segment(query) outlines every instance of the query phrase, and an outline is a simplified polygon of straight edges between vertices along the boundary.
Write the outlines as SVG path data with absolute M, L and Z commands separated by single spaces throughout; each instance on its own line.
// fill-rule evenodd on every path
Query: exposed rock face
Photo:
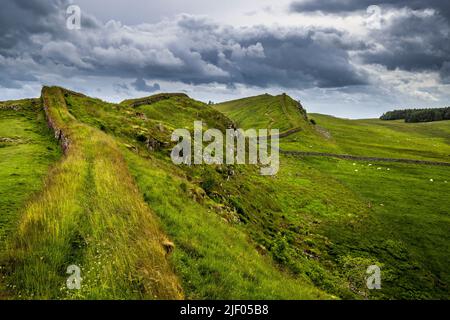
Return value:
M 160 141 L 154 138 L 149 137 L 145 142 L 145 144 L 148 150 L 151 151 L 157 151 L 162 149 L 170 145 L 168 142 Z
M 154 139 L 150 138 L 146 141 L 146 145 L 149 151 L 155 151 L 160 149 L 162 144 L 158 141 Z
M 77 92 L 67 89 L 64 88 L 60 88 L 60 90 L 65 94 L 63 95 L 68 96 L 69 94 L 74 96 L 81 97 L 87 97 L 87 96 L 81 93 Z
M 147 118 L 145 114 L 141 112 L 136 112 L 136 116 L 143 120 L 147 120 Z
M 54 131 L 54 135 L 55 137 L 59 142 L 63 150 L 63 153 L 66 155 L 70 145 L 70 141 L 69 137 L 65 134 L 63 130 L 57 126 L 55 122 L 52 118 L 48 110 L 48 107 L 45 102 L 45 98 L 43 98 L 43 104 L 46 117 L 48 126 Z

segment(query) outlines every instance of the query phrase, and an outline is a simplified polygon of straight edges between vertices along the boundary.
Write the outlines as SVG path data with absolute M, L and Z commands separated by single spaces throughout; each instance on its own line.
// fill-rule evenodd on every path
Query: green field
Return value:
M 286 138 L 280 145 L 284 150 L 308 150 L 356 155 L 382 157 L 427 160 L 450 162 L 450 121 L 445 121 L 426 123 L 405 123 L 400 120 L 394 121 L 386 121 L 374 119 L 362 120 L 348 120 L 317 114 L 313 114 L 309 116 L 317 122 L 316 131 L 324 134 L 324 139 L 304 138 L 300 133 Z
M 0 206 L 1 210 L 0 221 L 0 246 L 2 246 L 6 237 L 10 234 L 16 224 L 20 212 L 25 203 L 32 195 L 43 187 L 44 178 L 51 164 L 58 160 L 61 154 L 58 144 L 54 141 L 52 132 L 46 126 L 44 113 L 38 100 L 25 100 L 13 103 L 20 108 L 16 110 L 8 110 L 0 103 Z
M 46 125 L 42 105 L 36 99 L 31 111 L 0 110 L 0 137 L 10 137 L 11 141 L 0 143 L 1 166 L 0 194 L 3 288 L 1 296 L 6 298 L 99 299 L 367 299 L 447 299 L 450 295 L 449 248 L 450 212 L 450 167 L 418 164 L 281 155 L 280 172 L 274 177 L 260 176 L 258 167 L 247 165 L 175 166 L 170 159 L 171 133 L 176 128 L 192 129 L 193 121 L 202 120 L 207 128 L 226 129 L 233 125 L 243 128 L 274 128 L 284 132 L 295 131 L 280 140 L 280 150 L 325 152 L 358 156 L 450 162 L 450 121 L 410 124 L 399 121 L 349 120 L 316 114 L 308 115 L 300 104 L 286 95 L 275 96 L 263 95 L 210 106 L 180 94 L 167 94 L 113 104 L 58 88 L 44 88 L 42 97 L 49 108 L 47 113 L 68 138 L 69 148 L 63 156 Z M 80 264 L 84 277 L 82 289 L 76 292 L 65 289 L 66 267 L 71 264 Z M 365 284 L 365 270 L 374 263 L 382 269 L 382 290 L 368 290 Z M 168 242 L 174 247 L 173 253 L 165 253 L 163 245 Z
M 266 129 L 278 129 L 282 132 L 295 128 L 307 128 L 306 117 L 306 112 L 303 108 L 300 103 L 296 101 L 284 94 L 277 96 L 273 96 L 266 94 L 264 95 L 236 100 L 214 105 L 213 108 L 223 113 L 236 122 L 237 126 L 241 128 Z

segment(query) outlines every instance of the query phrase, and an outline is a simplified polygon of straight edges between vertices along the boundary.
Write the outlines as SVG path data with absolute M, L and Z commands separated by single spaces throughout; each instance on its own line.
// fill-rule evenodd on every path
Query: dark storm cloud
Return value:
M 256 42 L 265 54 L 258 59 L 247 59 L 238 64 L 243 72 L 236 74 L 244 77 L 246 82 L 250 82 L 263 86 L 270 85 L 274 78 L 280 84 L 286 87 L 304 86 L 308 84 L 319 87 L 339 87 L 366 84 L 365 75 L 357 70 L 350 62 L 347 46 L 358 47 L 362 44 L 349 42 L 344 39 L 344 34 L 334 30 L 311 30 L 307 32 L 289 32 L 281 36 L 276 32 L 270 32 L 242 40 L 241 44 L 247 46 Z
M 116 48 L 110 49 L 111 54 L 108 58 L 96 59 L 97 63 L 96 69 L 101 69 L 108 64 L 106 70 L 110 70 L 109 63 L 113 59 L 116 70 L 129 74 L 138 73 L 141 77 L 180 81 L 195 84 L 215 82 L 226 84 L 237 83 L 254 86 L 265 87 L 273 85 L 291 88 L 320 87 L 339 87 L 366 83 L 364 74 L 351 64 L 349 55 L 347 51 L 348 47 L 363 47 L 363 44 L 349 40 L 349 37 L 335 30 L 285 28 L 275 29 L 260 27 L 248 28 L 244 30 L 228 27 L 222 27 L 199 18 L 184 16 L 177 21 L 175 34 L 177 41 L 167 43 L 155 58 L 162 59 L 159 64 L 154 60 L 139 64 L 129 64 L 129 60 L 118 59 L 119 53 Z M 172 37 L 173 33 L 166 36 Z M 142 67 L 136 69 L 137 65 Z
M 378 5 L 383 9 L 387 10 L 406 8 L 412 10 L 406 15 L 398 15 L 390 21 L 384 21 L 379 28 L 373 29 L 370 35 L 370 41 L 379 45 L 383 49 L 373 50 L 362 50 L 359 55 L 363 63 L 370 64 L 381 64 L 390 70 L 399 69 L 409 71 L 437 71 L 443 80 L 448 79 L 450 75 L 448 67 L 450 60 L 450 1 L 438 0 L 425 1 L 421 0 L 397 0 L 393 1 L 381 0 L 311 0 L 295 2 L 291 5 L 291 10 L 295 12 L 306 12 L 317 11 L 336 14 L 349 13 L 361 10 L 365 10 L 372 5 Z M 435 13 L 421 14 L 416 10 L 424 10 L 433 9 Z
M 3 52 L 11 48 L 24 38 L 34 33 L 38 33 L 51 32 L 53 29 L 51 25 L 54 20 L 54 16 L 53 15 L 56 9 L 61 3 L 58 1 L 31 1 L 20 0 L 16 1 L 2 1 L 0 13 L 0 28 L 1 32 L 0 43 L 0 48 Z
M 445 63 L 450 61 L 450 29 L 446 20 L 439 16 L 419 16 L 411 15 L 397 18 L 384 28 L 372 32 L 372 36 L 379 43 L 383 45 L 383 49 L 376 51 L 369 51 L 362 53 L 364 63 L 375 63 L 384 65 L 391 70 L 398 68 L 409 71 L 440 71 L 445 72 L 443 69 Z
M 138 91 L 146 92 L 150 93 L 153 92 L 158 91 L 161 89 L 159 84 L 157 83 L 152 84 L 154 85 L 148 85 L 144 79 L 142 78 L 137 78 L 131 85 Z
M 1 37 L 0 46 L 0 57 L 28 61 L 28 71 L 38 77 L 44 73 L 55 74 L 62 76 L 115 76 L 138 80 L 133 83 L 136 88 L 155 89 L 144 86 L 143 79 L 154 79 L 183 82 L 189 84 L 221 83 L 230 86 L 241 84 L 260 87 L 277 86 L 290 88 L 337 87 L 366 84 L 365 75 L 350 62 L 348 48 L 364 46 L 350 39 L 348 35 L 333 29 L 271 28 L 260 26 L 243 29 L 219 25 L 205 19 L 186 15 L 180 16 L 172 21 L 128 27 L 114 21 L 101 26 L 95 19 L 82 11 L 82 29 L 77 31 L 67 30 L 65 26 L 66 10 L 69 2 L 65 0 L 41 1 L 8 1 L 3 1 L 0 16 Z M 19 80 L 11 70 L 15 65 L 0 61 L 2 83 Z
M 31 0 L 3 0 L 1 3 L 0 18 L 0 30 L 1 34 L 0 41 L 0 54 L 6 55 L 16 53 L 7 51 L 21 42 L 30 41 L 30 36 L 47 34 L 53 38 L 63 38 L 67 36 L 67 29 L 65 28 L 66 10 L 70 3 L 68 0 L 53 0 L 49 1 Z M 85 28 L 94 28 L 99 26 L 98 20 L 86 14 L 82 16 L 82 22 Z
M 442 78 L 443 83 L 448 84 L 450 84 L 450 62 L 445 62 L 440 72 L 441 80 Z

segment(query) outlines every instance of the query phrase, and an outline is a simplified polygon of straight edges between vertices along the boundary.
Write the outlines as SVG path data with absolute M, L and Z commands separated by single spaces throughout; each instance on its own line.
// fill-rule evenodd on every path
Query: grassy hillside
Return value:
M 450 162 L 450 121 L 445 121 L 429 123 L 405 123 L 401 120 L 395 121 L 384 121 L 375 119 L 361 120 L 353 120 L 341 119 L 324 115 L 313 114 L 309 116 L 317 122 L 316 130 L 325 133 L 322 139 L 308 139 L 304 140 L 302 134 L 295 134 L 285 138 L 280 143 L 281 148 L 285 150 L 310 150 L 324 152 L 330 152 L 366 156 L 401 158 Z
M 14 228 L 21 208 L 27 199 L 41 189 L 44 177 L 50 165 L 60 157 L 61 153 L 52 133 L 45 123 L 45 116 L 40 101 L 37 99 L 33 100 L 12 101 L 0 103 L 0 206 L 1 210 L 0 221 L 0 247 L 3 247 L 6 237 Z
M 223 130 L 231 127 L 232 122 L 221 113 L 214 110 L 208 107 L 202 102 L 196 101 L 183 94 L 160 94 L 150 97 L 132 100 L 127 100 L 121 103 L 122 106 L 127 106 L 132 107 L 134 112 L 142 118 L 146 119 L 150 119 L 164 125 L 170 129 L 183 128 L 192 129 L 195 121 L 203 121 L 207 127 Z
M 372 162 L 340 160 L 323 157 L 302 158 L 282 157 L 280 173 L 275 180 L 288 181 L 285 201 L 281 201 L 285 215 L 290 207 L 303 211 L 300 215 L 303 219 L 307 216 L 299 201 L 308 203 L 307 208 L 312 208 L 316 227 L 313 232 L 327 238 L 324 242 L 309 238 L 305 241 L 311 246 L 305 249 L 313 254 L 327 270 L 349 279 L 351 291 L 374 298 L 445 298 L 449 293 L 449 272 L 444 269 L 449 261 L 447 255 L 450 238 L 445 230 L 449 230 L 449 195 L 450 168 L 407 164 L 392 164 Z M 450 125 L 448 121 L 423 124 L 410 124 L 398 121 L 387 122 L 378 120 L 346 120 L 312 113 L 309 117 L 315 120 L 314 132 L 307 130 L 292 134 L 280 140 L 280 147 L 284 150 L 310 151 L 363 156 L 425 160 L 450 162 Z M 386 278 L 382 292 L 368 292 L 363 283 L 364 266 L 375 262 L 385 269 Z M 267 108 L 272 102 L 272 98 L 261 96 L 250 114 L 243 116 L 251 118 L 263 118 Z M 293 187 L 301 181 L 309 181 L 308 187 L 297 193 Z M 238 124 L 244 112 L 226 112 Z M 283 189 L 274 181 L 277 196 L 282 197 Z M 298 194 L 301 199 L 293 199 L 293 194 Z M 286 169 L 290 180 L 285 179 Z M 316 282 L 323 286 L 327 281 Z M 334 201 L 332 194 L 339 195 Z M 360 279 L 356 276 L 351 273 L 359 273 Z M 277 120 L 285 119 L 281 114 Z M 286 231 L 278 226 L 276 230 Z M 349 207 L 349 201 L 353 201 L 353 205 Z
M 220 182 L 214 177 L 226 184 L 228 168 L 201 166 L 196 168 L 180 167 L 173 165 L 168 155 L 170 130 L 177 127 L 192 129 L 193 121 L 202 119 L 208 126 L 223 130 L 233 123 L 228 118 L 204 104 L 184 96 L 173 96 L 147 104 L 132 106 L 135 100 L 117 105 L 105 103 L 98 100 L 67 94 L 65 98 L 69 106 L 69 111 L 79 119 L 112 134 L 116 140 L 121 142 L 126 159 L 146 202 L 158 215 L 164 229 L 174 242 L 176 247 L 173 257 L 173 264 L 183 283 L 183 288 L 188 298 L 215 299 L 306 299 L 331 297 L 313 286 L 310 280 L 304 275 L 294 275 L 288 270 L 284 270 L 267 255 L 258 253 L 258 243 L 249 238 L 247 228 L 241 224 L 239 215 L 234 206 L 215 199 L 212 188 L 217 188 Z M 260 175 L 252 168 L 244 170 L 239 176 L 252 175 L 247 180 Z M 152 148 L 147 142 L 157 137 L 161 148 Z M 237 192 L 239 180 L 237 176 L 232 185 L 232 192 Z M 144 104 L 153 101 L 151 97 L 145 98 Z M 251 203 L 250 197 L 244 203 Z M 240 195 L 235 193 L 234 199 Z
M 235 121 L 239 128 L 270 129 L 278 129 L 282 132 L 296 128 L 301 128 L 306 129 L 308 125 L 306 113 L 301 104 L 284 94 L 277 96 L 273 96 L 266 94 L 263 95 L 221 103 L 214 105 L 214 109 L 223 113 Z
M 261 178 L 253 168 L 239 167 L 228 168 L 224 167 L 198 167 L 182 168 L 180 175 L 189 181 L 181 184 L 188 193 L 194 193 L 193 197 L 204 206 L 205 198 L 208 207 L 207 211 L 213 212 L 227 221 L 237 221 L 237 225 L 250 236 L 259 253 L 267 254 L 281 267 L 298 276 L 309 278 L 316 285 L 324 290 L 341 297 L 371 296 L 375 298 L 405 297 L 410 298 L 415 296 L 434 297 L 445 294 L 445 288 L 433 289 L 437 282 L 442 282 L 443 271 L 438 264 L 426 264 L 422 271 L 400 285 L 410 287 L 412 292 L 399 292 L 393 283 L 381 293 L 364 291 L 363 277 L 366 263 L 384 264 L 390 259 L 383 248 L 369 255 L 370 246 L 365 243 L 353 250 L 342 250 L 346 243 L 343 239 L 352 243 L 363 236 L 361 231 L 352 234 L 353 230 L 367 230 L 365 225 L 374 223 L 381 231 L 371 239 L 383 243 L 391 237 L 391 227 L 405 219 L 408 205 L 393 206 L 394 213 L 388 223 L 380 223 L 385 217 L 372 222 L 372 217 L 377 215 L 379 208 L 371 204 L 373 200 L 364 196 L 364 183 L 358 184 L 347 175 L 345 180 L 325 164 L 336 163 L 330 160 L 304 162 L 295 158 L 283 157 L 280 174 L 275 178 Z M 149 105 L 141 104 L 127 111 L 129 120 L 122 119 L 119 123 L 142 117 L 140 107 L 149 110 L 145 123 L 159 122 L 172 112 L 171 107 L 177 112 L 181 111 L 185 114 L 162 122 L 167 126 L 190 127 L 196 116 L 189 107 L 179 109 L 180 99 L 185 105 L 196 104 L 185 97 L 170 97 Z M 336 140 L 333 135 L 334 129 L 315 115 L 320 125 L 310 126 L 301 115 L 299 120 L 307 129 L 282 139 L 282 144 L 296 136 L 301 137 L 301 143 L 307 151 L 311 146 L 304 143 L 312 143 L 326 149 L 345 153 L 351 142 Z M 151 206 L 160 201 L 163 196 L 150 195 L 146 190 L 159 190 L 151 186 L 157 178 L 151 175 L 150 164 L 137 166 L 139 157 L 132 157 L 131 167 L 146 199 Z M 373 185 L 384 184 L 384 192 L 388 193 L 404 185 L 402 174 L 409 174 L 406 166 L 399 165 L 400 169 L 389 184 L 385 182 L 383 173 L 390 172 L 385 165 L 373 163 L 371 167 L 379 175 L 369 176 L 365 172 L 360 174 L 361 181 L 372 179 Z M 137 134 L 124 136 L 117 132 L 116 137 L 134 145 L 131 153 L 152 159 L 152 163 L 166 163 L 160 171 L 177 172 L 171 165 L 166 153 L 148 153 L 143 143 L 130 139 Z M 446 219 L 437 214 L 436 223 L 431 225 L 432 229 L 439 225 L 439 230 L 434 230 L 439 236 L 421 239 L 420 244 L 433 243 L 440 248 L 446 243 L 441 238 Z M 415 241 L 406 229 L 400 241 L 408 244 L 411 251 L 421 252 L 421 245 L 414 245 Z M 80 118 L 97 119 L 91 111 L 82 107 L 85 103 L 74 103 L 81 107 L 72 111 Z M 403 265 L 395 258 L 388 263 L 393 265 L 390 272 L 401 276 Z M 426 186 L 430 179 L 421 175 L 420 167 L 411 175 Z M 435 204 L 424 201 L 417 205 L 418 210 L 435 210 Z M 397 197 L 406 203 L 418 195 L 405 193 Z M 164 201 L 161 208 L 161 219 L 165 224 L 168 204 Z M 166 229 L 177 240 L 176 230 L 183 225 L 171 225 Z M 350 123 L 346 128 L 349 133 L 364 138 Z M 415 226 L 411 230 L 424 228 L 423 221 L 411 219 Z M 212 286 L 211 291 L 200 295 L 220 297 L 214 290 L 221 286 Z M 208 225 L 197 223 L 198 227 L 193 235 L 208 229 Z M 191 278 L 193 267 L 189 263 L 185 271 Z M 343 161 L 351 169 L 350 174 L 354 174 L 353 162 Z M 252 113 L 254 118 L 265 115 L 256 109 Z M 192 296 L 198 296 L 198 290 L 203 287 L 199 285 L 191 292 Z M 381 131 L 371 134 L 379 139 L 384 139 Z M 444 178 L 447 170 L 442 168 L 430 168 L 436 172 L 444 172 Z M 418 255 L 418 261 L 426 261 L 427 254 Z M 436 261 L 445 261 L 445 256 L 437 254 Z M 342 238 L 336 236 L 335 230 L 342 230 Z M 165 108 L 164 114 L 156 112 L 158 107 Z M 440 203 L 441 209 L 449 206 L 445 201 Z M 360 153 L 364 155 L 379 155 L 367 151 Z M 200 196 L 193 190 L 200 190 L 206 195 Z M 355 280 L 351 273 L 356 273 L 361 277 Z M 238 124 L 241 117 L 231 119 Z M 214 281 L 209 278 L 202 286 Z M 219 118 L 211 112 L 211 119 Z M 368 123 L 369 130 L 377 130 Z M 243 128 L 249 128 L 251 124 L 244 124 Z M 381 155 L 396 156 L 387 152 Z M 181 253 L 186 249 L 182 247 L 177 253 Z M 234 282 L 245 283 L 242 279 Z M 425 141 L 423 147 L 430 146 Z M 194 282 L 190 277 L 188 283 Z M 435 194 L 438 198 L 444 195 Z M 202 105 L 207 111 L 208 106 Z M 420 285 L 427 289 L 421 290 Z
M 170 136 L 174 128 L 192 129 L 193 121 L 204 120 L 206 127 L 224 130 L 233 125 L 244 128 L 276 128 L 289 133 L 280 143 L 282 150 L 316 151 L 355 155 L 448 161 L 449 133 L 448 123 L 412 124 L 374 120 L 346 120 L 320 115 L 310 115 L 318 124 L 311 124 L 301 106 L 289 97 L 264 95 L 211 106 L 191 99 L 183 94 L 163 94 L 112 104 L 59 88 L 46 88 L 42 93 L 52 123 L 68 146 L 63 159 L 52 168 L 40 193 L 27 203 L 19 220 L 19 214 L 9 220 L 19 227 L 6 238 L 7 247 L 2 261 L 9 297 L 68 298 L 174 298 L 223 299 L 342 299 L 445 298 L 449 295 L 448 249 L 450 168 L 412 164 L 340 160 L 324 157 L 298 157 L 282 155 L 279 174 L 273 177 L 261 176 L 256 166 L 219 165 L 175 166 L 170 159 Z M 64 290 L 67 264 L 81 265 L 84 284 L 81 291 Z M 382 267 L 382 290 L 370 291 L 365 285 L 365 270 L 372 263 Z M 174 244 L 174 252 L 167 256 L 162 245 L 169 240 Z M 20 183 L 14 176 L 10 183 Z
M 69 145 L 64 158 L 50 172 L 42 192 L 27 205 L 13 236 L 9 239 L 2 261 L 6 275 L 6 282 L 10 289 L 7 293 L 16 297 L 53 299 L 58 298 L 181 298 L 182 294 L 178 281 L 166 259 L 163 243 L 167 239 L 159 229 L 157 220 L 144 202 L 129 173 L 121 153 L 113 140 L 100 131 L 79 122 L 67 111 L 62 90 L 58 88 L 44 88 L 42 97 L 48 116 L 56 130 L 62 132 Z M 69 265 L 78 265 L 82 269 L 83 285 L 80 291 L 69 291 L 65 288 L 66 270 Z

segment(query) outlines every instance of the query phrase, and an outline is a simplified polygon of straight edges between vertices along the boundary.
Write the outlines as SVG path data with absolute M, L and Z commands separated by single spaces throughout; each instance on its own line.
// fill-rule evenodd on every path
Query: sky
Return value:
M 308 112 L 315 112 L 350 118 L 379 117 L 383 112 L 397 108 L 450 106 L 450 1 L 446 0 L 246 0 L 209 1 L 203 0 L 46 0 L 2 0 L 0 14 L 0 100 L 6 100 L 39 96 L 42 85 L 58 85 L 112 102 L 164 92 L 184 92 L 197 100 L 217 102 L 266 93 L 275 94 L 286 93 L 301 101 Z M 80 29 L 67 28 L 67 24 L 76 21 L 67 9 L 71 4 L 80 7 L 81 16 Z

